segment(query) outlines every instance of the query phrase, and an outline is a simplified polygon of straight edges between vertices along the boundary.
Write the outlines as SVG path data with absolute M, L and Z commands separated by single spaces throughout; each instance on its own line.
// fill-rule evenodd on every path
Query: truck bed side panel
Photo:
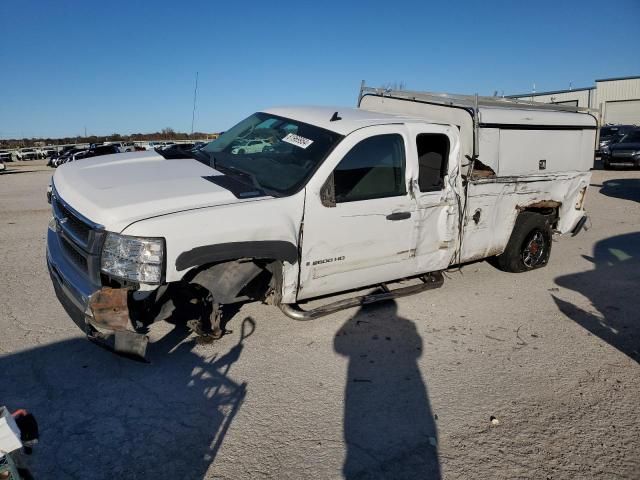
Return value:
M 478 180 L 470 183 L 467 216 L 464 223 L 464 232 L 461 257 L 462 262 L 472 261 L 500 254 L 504 251 L 518 214 L 521 210 L 538 205 L 545 205 L 550 202 L 559 204 L 559 220 L 556 230 L 562 234 L 570 232 L 581 217 L 585 214 L 582 201 L 591 177 L 591 172 L 575 172 L 550 175 L 537 175 Z

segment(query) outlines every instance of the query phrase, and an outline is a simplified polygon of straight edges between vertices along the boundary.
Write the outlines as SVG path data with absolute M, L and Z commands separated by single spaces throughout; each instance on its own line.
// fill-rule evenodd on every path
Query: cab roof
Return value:
M 415 117 L 370 111 L 358 108 L 307 106 L 298 106 L 294 107 L 276 107 L 263 110 L 264 113 L 276 115 L 317 126 L 343 135 L 348 135 L 354 131 L 367 126 L 400 123 L 408 123 L 417 122 L 422 121 Z M 341 119 L 330 121 L 336 112 Z

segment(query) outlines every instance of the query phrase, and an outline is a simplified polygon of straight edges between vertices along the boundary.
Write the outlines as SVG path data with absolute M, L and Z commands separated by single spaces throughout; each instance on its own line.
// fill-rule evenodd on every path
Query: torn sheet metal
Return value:
M 96 292 L 90 297 L 86 315 L 87 327 L 87 334 L 90 339 L 115 352 L 131 357 L 144 360 L 148 343 L 148 337 L 135 331 L 131 322 L 129 314 L 128 301 L 129 289 L 104 287 Z
M 89 301 L 89 307 L 91 311 L 90 323 L 97 327 L 115 331 L 118 330 L 131 330 L 129 317 L 128 300 L 128 289 L 117 289 L 105 287 L 99 290 L 92 295 Z

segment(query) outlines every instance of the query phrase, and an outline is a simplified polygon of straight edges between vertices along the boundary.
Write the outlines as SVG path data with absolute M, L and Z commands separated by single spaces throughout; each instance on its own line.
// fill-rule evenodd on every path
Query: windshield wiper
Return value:
M 184 152 L 188 155 L 189 158 L 193 158 L 197 160 L 210 166 L 210 159 L 209 155 L 201 150 L 192 149 Z M 215 158 L 214 161 L 215 163 Z
M 279 197 L 282 195 L 278 192 L 263 186 L 259 183 L 255 175 L 251 173 L 230 165 L 225 165 L 219 164 L 216 169 L 224 173 L 224 171 L 231 172 L 237 175 L 241 178 L 249 180 L 249 184 L 263 192 L 268 194 L 274 197 Z

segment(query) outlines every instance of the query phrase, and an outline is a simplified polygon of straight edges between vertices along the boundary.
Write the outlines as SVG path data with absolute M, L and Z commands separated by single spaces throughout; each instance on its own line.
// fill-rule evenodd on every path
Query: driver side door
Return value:
M 347 136 L 326 160 L 308 184 L 304 217 L 298 300 L 349 290 L 405 277 L 415 270 L 413 256 L 415 201 L 408 193 L 409 181 L 407 170 L 408 134 L 405 125 L 381 125 L 361 129 Z

